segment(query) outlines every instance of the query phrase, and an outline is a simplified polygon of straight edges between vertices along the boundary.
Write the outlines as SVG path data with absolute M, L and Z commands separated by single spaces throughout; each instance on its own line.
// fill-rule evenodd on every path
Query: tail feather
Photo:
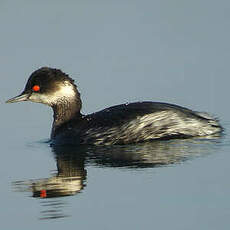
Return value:
M 208 122 L 213 128 L 213 134 L 220 133 L 224 130 L 222 126 L 220 125 L 219 120 L 218 118 L 214 117 L 209 114 L 205 112 L 196 112 L 197 115 L 204 119 L 208 121 Z

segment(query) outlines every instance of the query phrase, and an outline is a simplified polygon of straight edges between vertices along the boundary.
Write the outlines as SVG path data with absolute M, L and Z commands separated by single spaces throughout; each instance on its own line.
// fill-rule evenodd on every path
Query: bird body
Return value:
M 196 112 L 186 108 L 172 104 L 157 102 L 142 102 L 130 103 L 113 106 L 92 114 L 86 115 L 82 115 L 80 111 L 82 104 L 80 95 L 74 82 L 71 78 L 60 70 L 44 67 L 32 73 L 23 92 L 18 96 L 8 100 L 8 103 L 23 101 L 31 101 L 45 104 L 53 108 L 54 118 L 51 136 L 52 144 L 87 144 L 100 145 L 123 144 L 128 144 L 159 139 L 188 138 L 191 137 L 202 137 L 220 134 L 223 129 L 217 120 L 205 113 Z

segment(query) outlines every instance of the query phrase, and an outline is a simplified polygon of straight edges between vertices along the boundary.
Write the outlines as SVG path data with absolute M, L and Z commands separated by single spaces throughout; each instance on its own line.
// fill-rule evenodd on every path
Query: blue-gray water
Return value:
M 230 221 L 230 188 L 229 177 L 230 173 L 229 112 L 229 103 L 230 18 L 230 1 L 197 1 L 172 1 L 166 0 L 144 1 L 42 1 L 10 0 L 0 2 L 1 48 L 0 56 L 1 128 L 1 153 L 0 170 L 1 196 L 0 229 L 68 229 L 72 228 L 87 229 L 199 229 L 204 230 L 229 229 Z M 109 106 L 126 102 L 149 100 L 173 103 L 199 111 L 206 111 L 218 117 L 225 129 L 225 136 L 219 139 L 205 140 L 179 140 L 113 147 L 51 148 L 46 141 L 49 137 L 52 120 L 52 112 L 47 106 L 33 103 L 4 104 L 5 100 L 20 93 L 30 73 L 40 66 L 48 66 L 60 68 L 75 79 L 82 96 L 84 113 L 90 113 Z

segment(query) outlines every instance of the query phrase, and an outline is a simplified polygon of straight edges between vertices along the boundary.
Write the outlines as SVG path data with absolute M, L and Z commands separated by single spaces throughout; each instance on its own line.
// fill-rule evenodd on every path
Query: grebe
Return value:
M 81 114 L 81 110 L 82 104 L 79 93 L 73 79 L 59 69 L 46 67 L 42 67 L 31 74 L 28 80 L 24 90 L 20 95 L 8 100 L 7 103 L 26 101 L 42 103 L 52 107 L 54 114 L 54 118 L 51 135 L 51 140 L 52 144 L 87 144 L 100 145 L 123 144 L 127 144 L 160 139 L 186 138 L 193 137 L 201 137 L 220 134 L 223 129 L 216 119 L 205 113 L 199 113 L 183 107 L 167 103 L 153 102 L 140 102 L 117 105 L 92 114 L 86 115 Z

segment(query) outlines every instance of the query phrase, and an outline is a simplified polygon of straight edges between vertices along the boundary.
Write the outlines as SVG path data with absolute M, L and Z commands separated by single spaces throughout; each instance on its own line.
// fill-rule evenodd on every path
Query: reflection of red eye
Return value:
M 46 190 L 41 190 L 40 193 L 40 197 L 42 198 L 46 198 L 47 196 Z
M 35 85 L 32 87 L 33 91 L 38 92 L 40 90 L 40 86 L 39 85 Z

